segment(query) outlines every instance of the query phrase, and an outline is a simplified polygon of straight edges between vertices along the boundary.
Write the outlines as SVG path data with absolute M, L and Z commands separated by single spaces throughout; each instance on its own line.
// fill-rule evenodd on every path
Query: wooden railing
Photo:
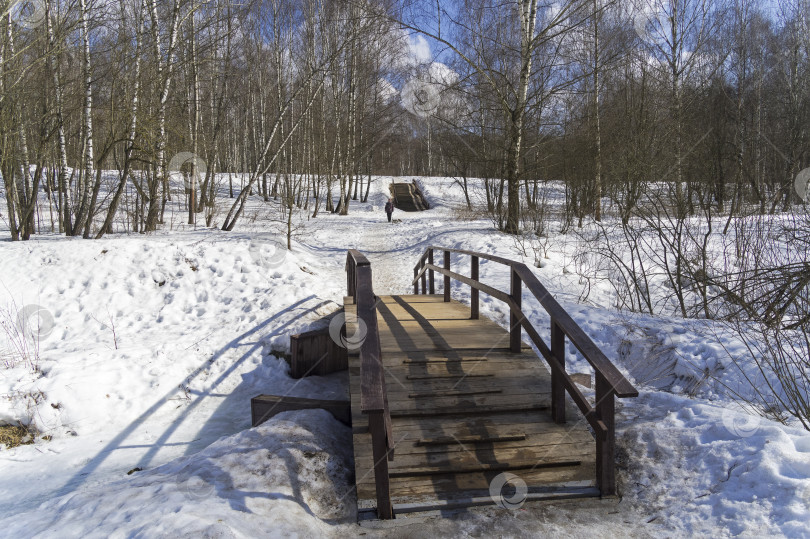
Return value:
M 638 397 L 638 392 L 554 298 L 525 264 L 499 257 L 471 251 L 430 246 L 425 252 L 414 269 L 414 293 L 418 295 L 420 280 L 422 294 L 435 294 L 435 272 L 444 276 L 444 302 L 450 302 L 450 280 L 454 279 L 471 287 L 471 319 L 479 318 L 479 291 L 506 303 L 510 309 L 510 350 L 518 353 L 521 348 L 521 329 L 525 331 L 551 368 L 551 414 L 556 423 L 565 423 L 565 393 L 567 392 L 582 412 L 595 433 L 597 450 L 596 471 L 597 486 L 603 496 L 615 495 L 615 437 L 614 398 Z M 595 403 L 593 407 L 574 383 L 565 368 L 565 340 L 567 336 L 595 370 Z M 531 322 L 522 311 L 522 289 L 524 285 L 539 302 L 551 318 L 550 347 L 544 342 Z M 479 262 L 481 258 L 508 266 L 510 270 L 510 291 L 507 293 L 479 282 Z M 451 253 L 471 256 L 471 276 L 465 276 L 451 270 Z M 443 268 L 434 264 L 434 251 L 443 252 Z
M 368 417 L 368 428 L 371 435 L 377 503 L 377 511 L 379 519 L 390 519 L 394 517 L 390 494 L 390 487 L 388 461 L 393 460 L 393 439 L 381 353 L 376 310 L 377 299 L 373 292 L 371 266 L 367 258 L 358 250 L 349 250 L 346 263 L 347 279 L 347 295 L 353 297 L 357 315 L 357 324 L 363 324 L 367 331 L 359 351 L 361 374 L 361 412 Z

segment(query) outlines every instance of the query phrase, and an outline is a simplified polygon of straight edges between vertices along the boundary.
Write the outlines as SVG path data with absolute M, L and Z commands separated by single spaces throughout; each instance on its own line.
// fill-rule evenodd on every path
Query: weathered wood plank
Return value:
M 471 371 L 455 378 L 451 377 L 434 377 L 411 379 L 401 373 L 390 371 L 386 372 L 389 382 L 389 397 L 391 393 L 404 392 L 437 392 L 456 390 L 481 390 L 496 389 L 504 391 L 514 391 L 515 394 L 540 392 L 544 394 L 548 390 L 547 385 L 543 380 L 530 376 L 533 371 L 519 371 L 524 376 L 510 376 L 506 373 L 501 375 L 489 372 L 490 376 L 484 378 L 472 376 L 476 374 L 486 374 L 482 368 L 478 373 L 474 368 Z
M 388 316 L 398 321 L 413 321 L 418 319 L 439 320 L 465 320 L 469 319 L 469 309 L 461 304 L 455 303 L 450 304 L 429 302 L 409 304 L 407 310 L 402 304 L 394 302 L 395 303 L 384 303 L 385 307 L 389 310 Z
M 398 503 L 393 506 L 395 513 L 403 515 L 408 514 L 420 513 L 429 517 L 450 515 L 457 511 L 472 507 L 489 506 L 496 504 L 493 498 L 483 493 L 477 496 L 466 495 L 462 492 L 459 496 L 448 499 L 439 500 L 429 498 L 425 500 L 411 500 L 406 503 Z M 561 486 L 557 487 L 538 487 L 544 489 L 526 493 L 526 502 L 560 500 L 591 497 L 598 497 L 600 494 L 599 490 L 593 487 L 572 487 Z M 366 513 L 360 515 L 361 520 Z
M 389 401 L 389 407 L 392 413 L 401 416 L 411 412 L 427 412 L 431 414 L 466 413 L 480 413 L 545 408 L 550 406 L 550 392 L 544 393 L 529 393 L 508 395 L 500 394 L 477 394 L 465 396 L 438 396 L 432 399 L 393 399 Z M 358 402 L 353 396 L 352 405 Z
M 410 417 L 394 420 L 395 441 L 399 452 L 403 454 L 435 452 L 468 451 L 485 450 L 487 446 L 473 442 L 460 442 L 453 445 L 418 445 L 420 439 L 439 439 L 453 437 L 470 440 L 475 438 L 502 437 L 506 440 L 509 436 L 526 436 L 524 441 L 511 441 L 491 442 L 499 447 L 521 447 L 528 446 L 545 447 L 555 450 L 560 444 L 571 443 L 583 445 L 592 456 L 595 451 L 594 440 L 590 432 L 577 429 L 567 432 L 557 432 L 539 428 L 530 424 L 517 424 L 503 425 L 498 428 L 475 428 L 419 429 L 396 425 L 397 421 L 404 421 L 425 419 L 430 420 L 438 418 L 435 416 L 427 418 Z M 366 434 L 359 431 L 357 434 Z M 466 419 L 473 418 L 469 415 Z
M 482 462 L 478 459 L 470 458 L 469 456 L 456 459 L 439 460 L 433 465 L 420 466 L 415 462 L 402 468 L 390 469 L 389 478 L 407 478 L 425 476 L 433 476 L 438 474 L 449 473 L 457 474 L 484 471 L 515 471 L 527 469 L 556 468 L 579 467 L 582 461 L 568 459 L 540 458 L 536 460 L 520 461 L 506 459 L 502 462 Z
M 383 353 L 441 351 L 472 349 L 490 350 L 497 349 L 507 349 L 509 345 L 509 334 L 499 327 L 486 326 L 482 327 L 469 327 L 470 321 L 452 320 L 443 320 L 437 322 L 435 326 L 426 327 L 418 322 L 414 321 L 402 321 L 396 327 L 388 326 L 380 328 L 381 349 Z M 524 349 L 530 349 L 529 344 L 523 343 Z
M 523 377 L 542 385 L 546 383 L 543 376 L 538 376 L 538 370 L 536 366 L 521 364 L 516 365 L 493 362 L 478 362 L 461 365 L 457 364 L 442 365 L 438 364 L 418 364 L 410 366 L 386 366 L 386 374 L 393 378 L 410 380 L 414 383 L 450 383 L 462 379 L 473 378 L 488 378 L 496 380 Z
M 404 301 L 410 304 L 431 303 L 444 303 L 443 296 L 442 294 L 400 294 L 396 295 L 392 295 L 380 296 L 381 303 L 392 304 L 399 303 L 400 301 Z
M 436 388 L 428 388 L 420 392 L 412 392 L 407 394 L 408 398 L 413 399 L 431 399 L 439 397 L 459 397 L 488 394 L 496 394 L 503 393 L 504 389 L 500 388 L 474 388 L 458 389 Z
M 526 370 L 516 371 L 523 376 L 509 376 L 491 372 L 487 373 L 482 367 L 478 372 L 474 371 L 465 373 L 461 373 L 451 376 L 448 372 L 443 376 L 435 377 L 431 376 L 411 378 L 405 373 L 386 370 L 386 376 L 388 387 L 389 400 L 394 398 L 394 394 L 401 393 L 434 393 L 456 390 L 482 391 L 496 389 L 517 394 L 548 393 L 548 387 L 544 380 L 531 376 L 532 371 Z M 490 374 L 487 376 L 479 376 L 484 374 Z
M 328 326 L 311 331 L 290 336 L 290 345 L 291 353 L 289 362 L 290 366 L 290 376 L 297 379 L 305 376 L 318 375 L 324 375 L 343 370 L 348 367 L 347 350 L 336 344 L 330 335 Z
M 446 405 L 441 408 L 425 407 L 414 407 L 391 410 L 391 415 L 393 418 L 414 417 L 419 417 L 428 418 L 432 417 L 456 415 L 465 416 L 504 411 L 541 411 L 546 412 L 551 409 L 548 401 L 543 402 L 527 404 L 523 403 L 517 404 L 501 404 L 491 405 L 468 403 L 459 403 L 455 405 Z M 475 410 L 470 408 L 475 406 Z
M 418 477 L 399 477 L 391 479 L 392 501 L 402 503 L 410 499 L 425 497 L 436 499 L 450 499 L 475 492 L 488 496 L 490 483 L 503 470 L 492 470 L 453 474 L 442 474 Z M 594 478 L 595 470 L 592 464 L 583 463 L 579 466 L 560 468 L 540 468 L 532 470 L 516 470 L 515 474 L 527 483 L 529 490 L 543 486 L 552 488 L 556 487 L 561 488 L 575 486 L 582 487 L 595 486 Z M 374 485 L 362 482 L 357 485 L 358 499 L 373 499 Z
M 418 447 L 433 446 L 439 445 L 446 446 L 448 445 L 457 446 L 498 443 L 525 441 L 527 436 L 522 433 L 517 433 L 510 435 L 480 436 L 480 437 L 469 436 L 465 437 L 457 437 L 453 436 L 449 437 L 425 438 L 419 439 L 414 445 Z M 446 452 L 446 447 L 441 450 Z
M 473 417 L 443 417 L 431 419 L 416 419 L 402 418 L 396 421 L 397 428 L 408 429 L 416 429 L 420 432 L 439 432 L 443 430 L 464 432 L 468 429 L 475 429 L 475 432 L 479 432 L 483 429 L 489 432 L 503 432 L 510 427 L 518 425 L 530 432 L 582 432 L 592 436 L 587 428 L 577 428 L 572 430 L 570 425 L 560 425 L 555 423 L 549 414 L 531 411 L 525 412 L 506 411 L 478 415 Z
M 548 370 L 544 363 L 540 363 L 534 358 L 504 358 L 498 349 L 474 354 L 461 353 L 446 354 L 425 352 L 418 352 L 407 355 L 395 353 L 387 353 L 384 357 L 384 364 L 389 368 L 394 368 L 401 365 L 409 368 L 420 365 L 438 365 L 469 364 L 478 362 L 501 363 L 509 363 L 509 366 L 497 365 L 501 369 L 515 367 L 524 365 L 529 368 Z
M 348 425 L 352 425 L 351 409 L 350 400 L 331 400 L 269 395 L 261 395 L 251 399 L 251 405 L 252 427 L 257 426 L 278 414 L 287 411 L 310 409 L 323 409 L 329 412 L 338 420 Z
M 483 374 L 463 373 L 465 374 L 423 374 L 419 375 L 413 374 L 406 374 L 405 377 L 408 380 L 432 380 L 451 379 L 455 380 L 465 378 L 490 378 L 495 376 L 495 373 Z
M 593 439 L 584 445 L 581 440 L 557 438 L 557 443 L 544 443 L 539 439 L 541 435 L 534 435 L 528 439 L 481 444 L 472 442 L 440 444 L 444 447 L 435 447 L 431 445 L 418 445 L 420 441 L 398 440 L 396 457 L 391 464 L 391 470 L 406 470 L 415 466 L 430 466 L 451 467 L 442 471 L 452 471 L 452 466 L 459 466 L 459 472 L 463 466 L 472 466 L 471 463 L 508 465 L 509 469 L 529 468 L 547 461 L 594 461 Z M 362 447 L 355 459 L 372 459 L 372 453 Z M 518 434 L 512 438 L 521 438 Z
M 348 295 L 353 296 L 356 307 L 358 323 L 365 323 L 367 330 L 366 336 L 360 345 L 360 408 L 363 414 L 368 415 L 368 432 L 370 433 L 374 456 L 372 466 L 374 472 L 377 514 L 381 519 L 390 519 L 394 518 L 390 494 L 390 481 L 388 469 L 388 461 L 393 459 L 391 421 L 388 405 L 384 372 L 381 357 L 378 329 L 376 298 L 373 292 L 371 267 L 367 259 L 357 251 L 351 249 L 347 257 Z

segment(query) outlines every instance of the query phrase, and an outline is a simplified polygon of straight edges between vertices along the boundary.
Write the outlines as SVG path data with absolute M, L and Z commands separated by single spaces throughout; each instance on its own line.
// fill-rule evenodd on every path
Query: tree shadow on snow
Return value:
M 315 513 L 305 499 L 300 476 L 299 459 L 292 450 L 306 454 L 323 452 L 322 447 L 300 440 L 282 442 L 280 447 L 274 447 L 273 456 L 282 460 L 286 471 L 286 477 L 289 481 L 290 494 L 278 492 L 287 485 L 269 483 L 265 490 L 256 491 L 237 489 L 234 485 L 231 473 L 227 470 L 217 466 L 215 471 L 208 467 L 189 470 L 187 477 L 198 481 L 194 489 L 203 491 L 206 497 L 213 496 L 227 501 L 232 510 L 247 513 L 254 513 L 248 501 L 261 499 L 272 500 L 285 500 L 298 504 L 310 516 L 330 524 L 338 524 L 353 521 L 355 515 L 351 510 L 345 515 L 332 518 L 325 518 Z M 261 444 L 248 444 L 250 447 L 236 447 L 228 449 L 228 457 L 233 457 L 260 450 Z M 266 440 L 266 435 L 254 430 L 246 434 L 259 442 Z M 351 443 L 350 436 L 347 432 L 347 443 Z M 341 488 L 335 488 L 335 492 L 339 495 Z M 308 429 L 314 437 L 319 435 Z M 244 461 L 249 459 L 246 457 L 238 461 Z
M 186 378 L 189 383 L 208 370 L 210 366 L 231 350 L 240 350 L 240 356 L 209 385 L 209 391 L 199 393 L 165 429 L 133 467 L 144 469 L 150 466 L 153 459 L 161 448 L 179 444 L 169 442 L 170 438 L 184 422 L 193 418 L 194 413 L 207 398 L 215 398 L 214 390 L 248 359 L 266 345 L 257 337 L 264 328 L 273 327 L 272 332 L 263 338 L 269 340 L 272 336 L 284 334 L 293 323 L 303 316 L 312 313 L 332 302 L 322 301 L 310 306 L 305 305 L 316 298 L 313 294 L 277 312 L 256 326 L 233 339 L 217 351 Z M 146 423 L 166 405 L 175 405 L 172 401 L 178 391 L 173 386 L 163 397 L 158 399 L 145 411 L 122 430 L 72 476 L 55 494 L 61 495 L 74 490 L 99 468 L 114 451 L 136 447 L 125 443 L 128 438 Z M 225 434 L 232 434 L 250 426 L 250 407 L 249 396 L 239 408 L 230 405 L 229 399 L 243 399 L 242 393 L 238 389 L 245 385 L 244 380 L 237 390 L 229 393 L 225 400 L 207 420 L 206 426 L 228 421 L 231 427 L 223 433 L 223 429 L 216 429 L 221 435 L 196 437 L 193 443 L 185 442 L 188 446 L 186 454 L 197 452 Z M 234 407 L 239 411 L 238 418 L 228 414 Z M 275 361 L 263 355 L 262 366 L 267 361 Z M 285 314 L 297 313 L 285 320 Z M 201 435 L 207 430 L 204 425 L 200 431 Z

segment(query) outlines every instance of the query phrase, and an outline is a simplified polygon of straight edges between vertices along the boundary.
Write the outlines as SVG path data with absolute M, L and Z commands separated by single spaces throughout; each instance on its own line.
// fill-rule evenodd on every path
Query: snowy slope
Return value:
M 368 203 L 353 203 L 349 217 L 324 214 L 305 222 L 290 252 L 274 249 L 283 238 L 262 217 L 240 223 L 232 234 L 210 229 L 168 231 L 148 236 L 113 236 L 97 242 L 45 236 L 26 243 L 0 242 L 0 307 L 13 319 L 30 304 L 42 308 L 38 369 L 22 363 L 0 370 L 0 421 L 33 422 L 41 433 L 35 444 L 0 451 L 0 536 L 210 536 L 233 537 L 364 534 L 355 524 L 349 430 L 321 411 L 284 414 L 255 429 L 249 429 L 249 398 L 260 393 L 330 396 L 346 394 L 346 375 L 290 380 L 285 362 L 272 353 L 287 351 L 289 336 L 336 310 L 344 293 L 346 248 L 359 248 L 371 259 L 376 293 L 407 292 L 415 259 L 431 244 L 472 249 L 522 260 L 512 241 L 482 219 L 458 220 L 461 190 L 446 178 L 419 178 L 433 209 L 419 213 L 395 212 L 396 224 L 383 222 L 388 178 L 377 178 Z M 733 342 L 718 343 L 718 329 L 707 322 L 631 315 L 610 309 L 607 291 L 591 291 L 591 305 L 578 303 L 585 286 L 569 268 L 576 238 L 558 234 L 552 238 L 549 257 L 537 275 L 614 362 L 641 387 L 641 397 L 618 402 L 620 500 L 564 502 L 528 505 L 519 511 L 482 509 L 439 522 L 411 525 L 384 533 L 390 535 L 605 535 L 609 536 L 734 535 L 806 536 L 810 521 L 810 434 L 744 413 L 725 389 L 745 387 L 738 372 L 730 368 L 726 350 Z M 508 274 L 497 264 L 481 263 L 481 280 L 503 286 Z M 508 312 L 495 301 L 482 296 L 482 313 L 505 325 Z M 525 302 L 538 328 L 549 323 L 537 302 Z M 587 366 L 571 347 L 567 360 L 573 372 L 588 372 Z M 452 265 L 465 273 L 469 261 L 454 256 Z M 467 300 L 470 292 L 458 285 L 453 296 Z M 253 201 L 251 211 L 261 216 L 265 205 Z

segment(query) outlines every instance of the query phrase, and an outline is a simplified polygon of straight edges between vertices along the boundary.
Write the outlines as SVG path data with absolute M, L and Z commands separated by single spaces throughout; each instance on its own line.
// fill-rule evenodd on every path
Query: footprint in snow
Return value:
M 151 275 L 151 276 L 153 280 L 158 286 L 162 286 L 165 285 L 166 281 L 166 277 L 165 276 L 161 271 L 157 270 L 152 270 Z

